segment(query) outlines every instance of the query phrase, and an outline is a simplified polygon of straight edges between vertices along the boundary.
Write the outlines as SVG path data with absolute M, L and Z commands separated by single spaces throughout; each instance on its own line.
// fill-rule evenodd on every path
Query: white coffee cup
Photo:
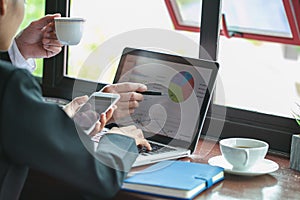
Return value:
M 77 45 L 81 40 L 83 33 L 85 19 L 81 18 L 65 17 L 54 18 L 55 24 L 56 34 L 59 41 L 64 45 Z
M 219 142 L 221 152 L 226 161 L 232 165 L 234 170 L 242 170 L 240 171 L 246 170 L 250 168 L 257 163 L 262 161 L 265 157 L 267 153 L 269 146 L 266 142 L 254 139 L 246 138 L 226 138 L 228 139 L 224 139 Z

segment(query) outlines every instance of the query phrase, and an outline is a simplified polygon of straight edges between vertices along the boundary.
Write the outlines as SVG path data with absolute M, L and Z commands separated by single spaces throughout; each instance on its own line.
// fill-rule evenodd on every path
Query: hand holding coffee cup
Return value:
M 85 23 L 85 19 L 81 18 L 61 17 L 54 19 L 55 23 L 56 34 L 59 41 L 64 45 L 77 45 L 80 41 L 82 37 L 83 33 L 84 23 Z
M 228 138 L 220 141 L 220 149 L 222 154 L 226 161 L 232 165 L 234 170 L 242 170 L 240 171 L 246 170 L 250 168 L 257 163 L 263 161 L 267 153 L 269 146 L 266 142 L 254 139 L 246 138 Z

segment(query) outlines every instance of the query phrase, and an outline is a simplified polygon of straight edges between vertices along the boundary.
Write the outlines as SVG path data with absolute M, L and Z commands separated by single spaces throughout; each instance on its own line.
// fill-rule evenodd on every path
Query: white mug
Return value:
M 234 170 L 246 170 L 250 168 L 258 162 L 261 162 L 265 157 L 267 153 L 269 146 L 266 142 L 254 139 L 246 138 L 226 138 L 228 139 L 224 139 L 219 142 L 221 152 L 226 161 L 232 165 Z
M 77 45 L 80 41 L 82 37 L 85 19 L 81 18 L 61 17 L 59 17 L 54 19 L 55 23 L 56 34 L 59 41 L 64 45 Z

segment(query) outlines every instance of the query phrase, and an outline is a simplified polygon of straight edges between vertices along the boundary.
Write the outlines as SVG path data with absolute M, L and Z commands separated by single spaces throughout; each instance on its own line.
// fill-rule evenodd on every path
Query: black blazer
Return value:
M 11 62 L 8 52 L 0 52 L 0 60 L 2 60 L 6 61 Z
M 18 199 L 30 168 L 40 171 L 68 183 L 79 190 L 87 199 L 100 199 L 113 197 L 120 188 L 123 181 L 131 167 L 137 156 L 137 148 L 133 139 L 125 136 L 114 134 L 110 134 L 102 137 L 99 143 L 97 150 L 94 151 L 94 146 L 89 137 L 76 128 L 73 122 L 60 107 L 54 104 L 45 103 L 42 98 L 41 91 L 39 86 L 30 73 L 22 69 L 18 69 L 6 62 L 0 61 L 0 200 L 9 200 Z

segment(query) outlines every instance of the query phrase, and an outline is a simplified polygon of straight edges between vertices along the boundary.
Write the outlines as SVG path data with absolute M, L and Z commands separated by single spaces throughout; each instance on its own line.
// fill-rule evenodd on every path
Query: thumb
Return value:
M 88 96 L 84 95 L 86 96 L 77 97 L 74 99 L 73 100 L 71 103 L 72 105 L 72 109 L 76 112 L 83 104 L 87 102 L 88 98 Z
M 54 18 L 61 17 L 61 14 L 57 13 L 55 14 L 47 15 L 35 21 L 34 24 L 35 27 L 40 29 L 44 27 L 50 23 L 53 22 Z
M 71 102 L 66 105 L 63 110 L 65 111 L 70 118 L 73 118 L 75 114 L 82 105 L 86 102 L 87 102 L 88 98 L 89 97 L 85 95 L 85 96 L 78 97 L 74 98 Z

